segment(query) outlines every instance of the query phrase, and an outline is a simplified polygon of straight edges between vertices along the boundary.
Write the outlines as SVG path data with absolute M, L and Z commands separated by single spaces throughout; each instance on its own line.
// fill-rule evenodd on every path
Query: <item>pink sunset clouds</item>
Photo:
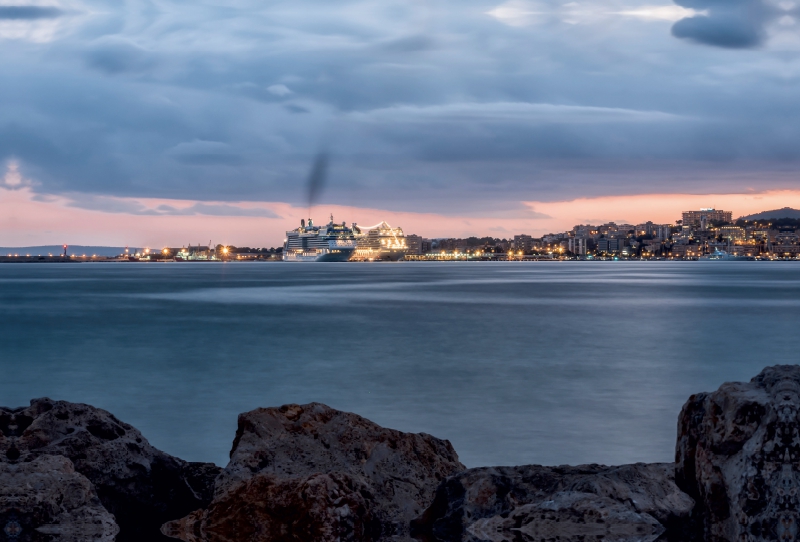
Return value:
M 296 227 L 301 218 L 307 218 L 308 210 L 279 202 L 200 202 L 189 200 L 51 195 L 36 194 L 25 180 L 7 177 L 4 187 L 0 189 L 0 246 L 31 246 L 67 243 L 86 245 L 172 247 L 208 242 L 257 247 L 281 246 L 286 230 Z M 508 216 L 480 217 L 403 212 L 322 204 L 316 205 L 310 212 L 317 223 L 327 222 L 330 213 L 338 221 L 371 225 L 384 220 L 410 234 L 414 233 L 427 237 L 454 237 L 481 236 L 506 237 L 521 233 L 536 235 L 567 230 L 580 223 L 599 224 L 608 221 L 671 223 L 680 218 L 681 210 L 714 207 L 733 211 L 734 217 L 784 207 L 800 207 L 800 191 L 781 190 L 738 194 L 659 194 L 603 197 L 551 202 L 525 201 L 524 205 L 531 210 L 530 217 L 517 211 Z

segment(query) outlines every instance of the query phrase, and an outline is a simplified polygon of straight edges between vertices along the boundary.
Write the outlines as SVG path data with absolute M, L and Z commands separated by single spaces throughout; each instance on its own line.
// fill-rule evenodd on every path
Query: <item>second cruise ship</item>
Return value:
M 377 261 L 381 260 L 396 261 L 403 259 L 408 249 L 405 237 L 402 228 L 394 228 L 384 221 L 374 226 L 363 227 L 353 224 L 353 228 L 357 242 L 357 247 L 352 259 L 364 261 Z

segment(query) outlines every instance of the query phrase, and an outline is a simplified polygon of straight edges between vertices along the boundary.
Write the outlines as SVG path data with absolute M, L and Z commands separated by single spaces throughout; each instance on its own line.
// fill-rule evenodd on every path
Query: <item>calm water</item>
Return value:
M 0 266 L 0 404 L 19 407 L 38 395 L 92 404 L 108 409 L 143 432 L 155 446 L 186 459 L 226 463 L 238 413 L 260 406 L 317 401 L 358 413 L 386 426 L 448 438 L 468 466 L 496 464 L 671 461 L 678 413 L 690 393 L 715 389 L 722 381 L 749 379 L 767 364 L 796 363 L 800 349 L 800 265 L 784 262 L 541 263 L 257 264 L 64 264 Z

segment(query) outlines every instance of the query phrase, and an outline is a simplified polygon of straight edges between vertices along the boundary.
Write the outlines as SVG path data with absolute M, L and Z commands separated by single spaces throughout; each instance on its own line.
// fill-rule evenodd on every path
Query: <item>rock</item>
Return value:
M 105 508 L 114 515 L 121 529 L 119 541 L 162 538 L 159 528 L 166 521 L 178 518 L 210 503 L 214 480 L 220 469 L 210 464 L 192 464 L 175 458 L 151 446 L 139 431 L 103 410 L 86 405 L 46 399 L 32 400 L 29 408 L 0 408 L 0 458 L 15 464 L 28 462 L 43 456 L 62 456 L 72 461 L 75 470 L 91 482 Z
M 693 395 L 684 406 L 679 419 L 678 431 L 676 483 L 698 502 L 697 516 L 703 521 L 704 539 L 710 542 L 779 540 L 792 541 L 800 539 L 800 366 L 775 366 L 766 368 L 749 383 L 724 383 L 716 392 Z
M 91 482 L 84 476 L 76 472 L 71 461 L 65 457 L 53 456 L 41 456 L 28 463 L 0 463 L 0 528 L 7 538 L 19 541 L 48 540 L 55 542 L 113 542 L 119 530 L 114 518 L 102 505 Z
M 285 478 L 261 472 L 237 486 L 206 509 L 197 511 L 179 521 L 166 524 L 164 534 L 192 542 L 211 540 L 221 542 L 246 542 L 266 540 L 330 542 L 370 540 L 380 535 L 380 526 L 371 514 L 375 503 L 369 500 L 368 488 L 358 480 L 339 472 L 327 474 L 318 473 L 309 476 Z
M 240 415 L 230 462 L 217 479 L 214 501 L 208 508 L 164 527 L 164 532 L 188 540 L 201 539 L 225 541 L 330 540 L 371 540 L 379 536 L 402 535 L 408 532 L 410 520 L 418 515 L 432 499 L 437 486 L 445 477 L 464 469 L 450 443 L 425 434 L 412 434 L 384 428 L 355 414 L 338 411 L 316 402 L 306 405 L 286 405 L 279 408 L 259 409 Z
M 489 542 L 531 542 L 543 540 L 557 540 L 573 542 L 582 542 L 588 539 L 622 542 L 653 542 L 666 530 L 658 521 L 648 514 L 633 512 L 627 505 L 590 493 L 566 491 L 555 493 L 549 500 L 536 504 L 521 505 L 505 516 L 494 516 L 477 520 L 468 527 L 467 531 L 474 539 Z
M 656 537 L 665 529 L 676 531 L 690 519 L 694 503 L 690 497 L 678 489 L 674 482 L 674 464 L 635 464 L 615 467 L 596 465 L 549 467 L 535 465 L 512 467 L 493 467 L 470 469 L 447 478 L 438 488 L 432 504 L 412 525 L 416 534 L 443 541 L 512 540 L 519 533 L 532 537 L 553 531 L 566 518 L 572 518 L 566 524 L 574 524 L 558 536 L 568 539 L 583 536 L 575 525 L 598 518 L 619 521 L 614 527 L 594 528 L 615 536 Z M 493 538 L 486 538 L 487 529 L 492 532 Z

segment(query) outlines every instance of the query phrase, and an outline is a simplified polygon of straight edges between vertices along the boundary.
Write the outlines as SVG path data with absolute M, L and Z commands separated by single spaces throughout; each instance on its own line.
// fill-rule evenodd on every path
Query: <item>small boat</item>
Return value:
M 698 259 L 703 260 L 726 261 L 745 261 L 753 259 L 747 256 L 734 255 L 723 250 L 715 249 L 713 253 L 703 256 Z

